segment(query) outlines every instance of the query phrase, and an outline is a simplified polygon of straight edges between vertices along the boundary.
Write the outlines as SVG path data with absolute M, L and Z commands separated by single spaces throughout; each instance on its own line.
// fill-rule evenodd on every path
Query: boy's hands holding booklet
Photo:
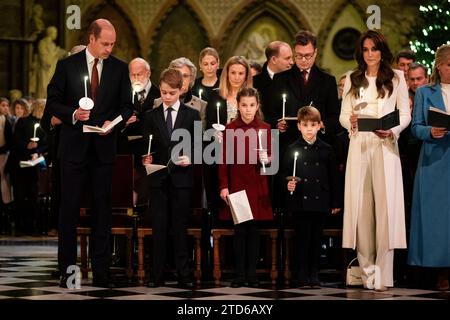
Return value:
M 176 165 L 180 166 L 185 167 L 191 164 L 189 157 L 185 155 L 183 155 L 178 157 L 178 161 L 175 162 Z

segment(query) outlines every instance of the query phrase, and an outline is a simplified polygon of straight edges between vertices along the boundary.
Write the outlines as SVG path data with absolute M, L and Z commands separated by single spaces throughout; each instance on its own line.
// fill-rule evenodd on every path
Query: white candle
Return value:
M 89 77 L 87 76 L 85 76 L 84 79 L 84 85 L 85 93 L 85 97 L 87 97 L 87 82 Z
M 258 132 L 259 148 L 262 152 L 264 150 L 262 144 L 262 132 L 260 129 Z M 263 172 L 265 173 L 266 171 L 265 164 L 266 163 L 262 162 Z
M 286 93 L 282 94 L 283 101 L 282 112 L 282 119 L 286 118 L 285 117 L 285 110 L 286 98 L 286 94 L 284 94 Z
M 199 89 L 199 99 L 202 99 L 202 95 L 203 89 Z
M 296 163 L 298 156 L 299 153 L 297 152 L 295 152 L 294 157 L 293 173 L 293 177 L 296 177 Z
M 135 95 L 136 93 L 134 89 L 132 91 L 132 103 L 134 106 L 135 99 Z
M 37 127 L 41 126 L 38 124 L 40 123 L 35 123 L 34 126 L 34 132 L 33 136 L 34 140 L 36 137 L 36 133 Z
M 149 137 L 148 152 L 149 155 L 151 152 L 151 148 L 152 138 L 152 134 L 150 134 Z
M 263 150 L 262 143 L 262 131 L 260 130 L 259 129 L 258 133 L 259 149 L 262 150 Z
M 295 179 L 296 171 L 296 164 L 297 158 L 299 153 L 297 152 L 295 152 L 294 157 L 293 172 L 293 176 Z M 291 191 L 290 193 L 292 196 L 293 192 L 293 191 Z
M 220 106 L 220 102 L 217 102 L 216 107 L 217 105 L 217 124 L 220 124 L 220 112 L 219 114 Z

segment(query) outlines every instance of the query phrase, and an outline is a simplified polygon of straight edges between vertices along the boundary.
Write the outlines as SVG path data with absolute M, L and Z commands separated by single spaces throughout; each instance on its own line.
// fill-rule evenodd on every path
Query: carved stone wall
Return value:
M 88 25 L 93 19 L 101 17 L 111 19 L 118 29 L 118 39 L 115 54 L 127 61 L 137 55 L 161 64 L 165 64 L 169 58 L 162 58 L 161 55 L 169 55 L 161 48 L 167 48 L 169 43 L 177 43 L 177 56 L 191 56 L 193 51 L 208 45 L 218 48 L 223 63 L 229 56 L 238 53 L 240 47 L 252 38 L 258 46 L 272 39 L 260 30 L 277 29 L 275 36 L 291 42 L 296 32 L 303 28 L 309 29 L 318 35 L 318 45 L 319 49 L 318 64 L 337 75 L 350 66 L 349 62 L 341 61 L 334 52 L 331 43 L 336 33 L 347 27 L 352 27 L 360 31 L 366 31 L 367 7 L 374 4 L 381 8 L 381 31 L 387 37 L 392 50 L 396 52 L 408 44 L 409 36 L 414 27 L 419 0 L 242 0 L 65 0 L 61 2 L 53 0 L 29 0 L 20 2 L 5 0 L 2 13 L 4 23 L 0 30 L 0 37 L 22 37 L 29 28 L 28 16 L 34 3 L 42 4 L 45 10 L 43 18 L 46 25 L 54 24 L 61 30 L 58 45 L 68 50 L 73 46 L 87 41 L 86 32 Z M 66 8 L 70 5 L 78 5 L 81 10 L 81 30 L 70 30 L 65 28 Z M 167 22 L 169 18 L 175 21 L 169 33 Z M 166 68 L 166 65 L 155 65 L 150 61 L 158 69 Z M 11 14 L 15 10 L 19 13 Z M 3 79 L 9 78 L 5 74 Z M 194 57 L 193 62 L 198 63 Z M 186 29 L 190 32 L 187 36 Z
M 137 50 L 136 54 L 157 63 L 166 63 L 168 59 L 160 57 L 162 48 L 168 48 L 169 42 L 176 43 L 178 56 L 190 56 L 193 48 L 200 48 L 204 45 L 212 45 L 220 51 L 223 61 L 235 53 L 242 52 L 243 43 L 253 39 L 259 43 L 273 40 L 266 35 L 266 41 L 259 34 L 246 31 L 246 28 L 257 29 L 272 20 L 273 29 L 279 30 L 278 36 L 289 42 L 300 28 L 307 28 L 317 34 L 319 39 L 319 53 L 318 63 L 330 71 L 339 74 L 351 64 L 340 60 L 334 53 L 330 43 L 333 37 L 340 29 L 351 26 L 360 31 L 366 30 L 365 22 L 368 16 L 366 9 L 368 5 L 377 4 L 381 7 L 382 31 L 388 38 L 394 52 L 408 44 L 408 35 L 414 23 L 414 13 L 418 1 L 395 0 L 391 1 L 355 0 L 232 0 L 119 0 L 114 1 L 88 0 L 66 0 L 66 4 L 80 4 L 85 27 L 95 17 L 101 16 L 104 12 L 98 9 L 107 3 L 118 11 L 122 21 L 121 28 L 130 28 L 131 39 L 118 38 L 116 53 L 127 60 L 130 53 L 121 52 L 126 48 L 131 47 Z M 66 47 L 74 45 L 81 37 L 71 30 L 66 33 Z M 168 18 L 181 23 L 175 23 L 168 33 Z M 182 15 L 181 6 L 191 12 L 187 17 Z M 190 30 L 190 36 L 183 36 L 182 42 L 178 38 L 185 33 L 186 29 Z M 158 70 L 166 67 L 157 65 Z M 173 56 L 173 52 L 168 52 L 168 56 Z M 121 40 L 127 43 L 121 46 Z M 177 20 L 177 11 L 180 15 Z M 198 24 L 197 29 L 193 24 Z M 191 59 L 196 63 L 196 59 Z

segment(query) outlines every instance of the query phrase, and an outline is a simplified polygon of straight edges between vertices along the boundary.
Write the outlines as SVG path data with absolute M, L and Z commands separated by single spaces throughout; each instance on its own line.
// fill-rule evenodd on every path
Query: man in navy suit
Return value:
M 198 111 L 181 103 L 180 98 L 183 81 L 182 73 L 178 70 L 169 68 L 163 71 L 160 78 L 160 89 L 162 102 L 159 106 L 144 114 L 144 137 L 152 136 L 151 154 L 143 158 L 143 165 L 155 164 L 164 165 L 168 168 L 154 172 L 148 176 L 150 211 L 152 215 L 153 241 L 152 277 L 148 284 L 149 287 L 156 287 L 164 285 L 164 268 L 166 260 L 167 242 L 169 227 L 172 231 L 174 244 L 174 254 L 179 286 L 189 288 L 193 287 L 189 262 L 186 231 L 191 207 L 193 180 L 193 169 L 192 162 L 195 121 L 201 129 L 200 115 Z M 189 135 L 190 150 L 183 150 L 177 153 L 179 140 L 184 140 L 174 137 L 183 131 Z M 198 147 L 201 148 L 201 140 Z
M 274 75 L 271 96 L 271 103 L 270 107 L 273 114 L 271 126 L 277 128 L 281 131 L 280 138 L 281 148 L 295 140 L 298 134 L 297 129 L 297 119 L 291 122 L 279 121 L 282 117 L 282 94 L 286 94 L 286 100 L 285 117 L 296 117 L 297 113 L 300 108 L 307 105 L 311 105 L 317 108 L 321 114 L 323 121 L 326 133 L 318 135 L 329 144 L 334 145 L 335 136 L 338 125 L 338 120 L 340 112 L 340 105 L 338 99 L 336 81 L 335 77 L 319 69 L 315 63 L 317 55 L 317 43 L 316 36 L 309 31 L 303 30 L 298 32 L 295 38 L 294 49 L 294 58 L 295 64 L 291 69 Z
M 58 156 L 61 162 L 61 201 L 59 223 L 60 269 L 62 273 L 60 287 L 68 287 L 68 279 L 67 268 L 72 265 L 76 265 L 77 251 L 76 227 L 79 215 L 81 193 L 87 177 L 90 178 L 92 191 L 93 249 L 92 258 L 93 286 L 106 287 L 110 285 L 108 274 L 111 257 L 110 241 L 112 216 L 111 211 L 111 199 L 112 171 L 116 153 L 116 129 L 103 134 L 91 133 L 83 133 L 83 124 L 105 127 L 120 114 L 125 122 L 132 114 L 130 81 L 126 63 L 110 55 L 117 38 L 114 27 L 108 20 L 98 19 L 89 26 L 89 43 L 86 49 L 58 62 L 55 73 L 48 87 L 47 107 L 50 113 L 62 121 L 59 143 Z M 79 99 L 85 96 L 85 89 L 94 103 L 93 110 L 85 110 L 79 107 Z M 84 76 L 88 76 L 90 85 L 86 88 Z

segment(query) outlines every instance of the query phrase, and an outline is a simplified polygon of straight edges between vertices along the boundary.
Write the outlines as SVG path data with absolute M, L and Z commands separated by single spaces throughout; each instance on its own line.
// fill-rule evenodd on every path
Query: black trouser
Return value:
M 320 263 L 321 240 L 323 229 L 323 223 L 326 213 L 316 212 L 297 212 L 293 214 L 296 233 L 294 250 L 296 278 L 300 285 L 319 281 L 318 275 L 319 273 Z
M 187 236 L 186 232 L 189 215 L 191 208 L 191 203 L 192 188 L 173 188 L 167 180 L 163 188 L 150 188 L 150 210 L 152 217 L 153 239 L 153 257 L 152 261 L 153 271 L 153 276 L 156 281 L 164 280 L 164 268 L 166 261 L 168 234 L 170 227 L 173 234 L 174 256 L 179 281 L 186 281 L 190 279 L 189 256 L 187 246 Z
M 237 276 L 237 279 L 242 280 L 248 279 L 248 280 L 252 281 L 256 280 L 256 266 L 259 255 L 260 239 L 260 230 L 257 224 L 253 219 L 236 225 L 234 227 L 234 238 L 235 264 Z
M 66 272 L 68 266 L 76 264 L 77 254 L 77 239 L 76 230 L 80 209 L 80 202 L 82 190 L 87 187 L 86 178 L 90 177 L 92 197 L 92 238 L 93 242 L 92 251 L 92 266 L 94 278 L 103 278 L 107 276 L 111 261 L 111 244 L 110 246 L 112 212 L 111 208 L 112 200 L 112 180 L 113 164 L 101 164 L 93 157 L 82 163 L 73 163 L 66 161 L 61 161 L 61 203 L 59 219 L 59 249 L 60 269 L 62 273 Z

